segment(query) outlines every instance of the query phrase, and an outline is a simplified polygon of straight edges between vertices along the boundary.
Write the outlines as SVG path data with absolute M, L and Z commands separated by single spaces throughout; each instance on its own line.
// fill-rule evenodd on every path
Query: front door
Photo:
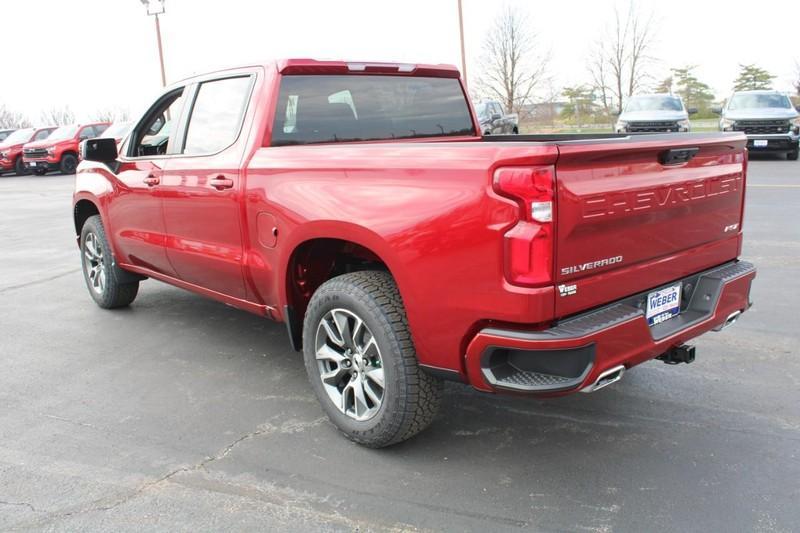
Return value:
M 118 192 L 108 207 L 109 224 L 116 237 L 112 240 L 117 246 L 116 253 L 120 262 L 140 267 L 172 277 L 176 275 L 166 254 L 166 229 L 163 214 L 163 198 L 161 192 L 161 182 L 164 176 L 164 168 L 175 146 L 174 135 L 171 135 L 171 119 L 180 114 L 184 101 L 182 88 L 178 88 L 161 97 L 138 123 L 129 140 L 122 148 L 116 173 Z

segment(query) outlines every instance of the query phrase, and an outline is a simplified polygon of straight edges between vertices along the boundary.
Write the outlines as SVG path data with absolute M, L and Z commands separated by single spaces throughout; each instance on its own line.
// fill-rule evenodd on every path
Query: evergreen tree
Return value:
M 682 68 L 672 69 L 674 79 L 676 88 L 675 92 L 682 98 L 686 107 L 694 107 L 701 111 L 706 111 L 714 99 L 714 95 L 708 85 L 700 81 L 693 73 L 695 66 L 686 66 Z
M 753 64 L 744 65 L 740 64 L 740 71 L 738 76 L 734 82 L 734 91 L 757 90 L 772 89 L 772 80 L 776 77 L 765 70 Z

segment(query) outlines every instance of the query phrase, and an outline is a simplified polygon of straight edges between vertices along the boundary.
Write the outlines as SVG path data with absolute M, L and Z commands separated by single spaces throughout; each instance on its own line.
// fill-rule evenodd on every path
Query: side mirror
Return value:
M 92 161 L 104 163 L 111 163 L 117 160 L 118 155 L 116 139 L 108 138 L 95 138 L 81 142 L 80 147 L 80 154 L 82 159 L 88 161 Z
M 491 120 L 494 121 L 499 120 L 503 117 L 499 114 L 496 113 L 491 115 Z
M 163 114 L 161 114 L 153 121 L 146 133 L 146 135 L 150 136 L 157 135 L 161 130 L 165 126 L 166 120 Z
M 712 113 L 717 114 L 722 114 L 722 107 L 720 106 L 713 106 L 711 109 Z
M 694 107 L 691 107 L 687 109 L 687 113 L 690 115 L 697 114 L 698 112 L 698 108 Z

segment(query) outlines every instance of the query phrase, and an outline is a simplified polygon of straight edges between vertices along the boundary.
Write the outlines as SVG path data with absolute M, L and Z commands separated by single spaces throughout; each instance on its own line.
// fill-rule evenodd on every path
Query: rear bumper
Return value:
M 478 389 L 487 391 L 553 395 L 574 392 L 591 386 L 602 375 L 620 366 L 628 368 L 654 358 L 710 330 L 725 326 L 730 318 L 748 309 L 751 304 L 749 296 L 751 283 L 757 273 L 754 265 L 743 261 L 735 261 L 670 283 L 683 281 L 684 295 L 681 315 L 651 327 L 645 319 L 644 300 L 652 289 L 623 299 L 598 309 L 571 317 L 546 330 L 536 331 L 485 328 L 474 337 L 467 349 L 466 362 L 469 381 Z

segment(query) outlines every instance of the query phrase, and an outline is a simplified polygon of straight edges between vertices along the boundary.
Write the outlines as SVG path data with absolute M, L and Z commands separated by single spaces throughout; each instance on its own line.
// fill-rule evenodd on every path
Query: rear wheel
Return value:
M 787 154 L 787 160 L 795 161 L 799 159 L 798 158 L 799 153 L 796 149 L 795 151 L 789 152 Z
M 59 169 L 62 174 L 74 174 L 78 163 L 77 157 L 72 154 L 66 154 L 62 156 L 59 166 Z
M 360 444 L 377 448 L 397 443 L 416 435 L 431 423 L 439 407 L 443 386 L 442 381 L 426 373 L 419 367 L 400 295 L 390 274 L 378 271 L 362 271 L 343 275 L 327 281 L 313 295 L 305 315 L 303 335 L 305 365 L 313 389 L 329 419 L 350 439 Z
M 16 176 L 21 176 L 25 175 L 29 173 L 24 164 L 22 156 L 18 156 L 15 162 L 14 168 Z
M 139 281 L 121 283 L 119 279 L 121 274 L 113 259 L 112 253 L 99 215 L 94 215 L 87 219 L 81 231 L 81 251 L 83 271 L 86 284 L 91 296 L 100 307 L 108 309 L 126 306 L 133 302 L 138 292 Z

